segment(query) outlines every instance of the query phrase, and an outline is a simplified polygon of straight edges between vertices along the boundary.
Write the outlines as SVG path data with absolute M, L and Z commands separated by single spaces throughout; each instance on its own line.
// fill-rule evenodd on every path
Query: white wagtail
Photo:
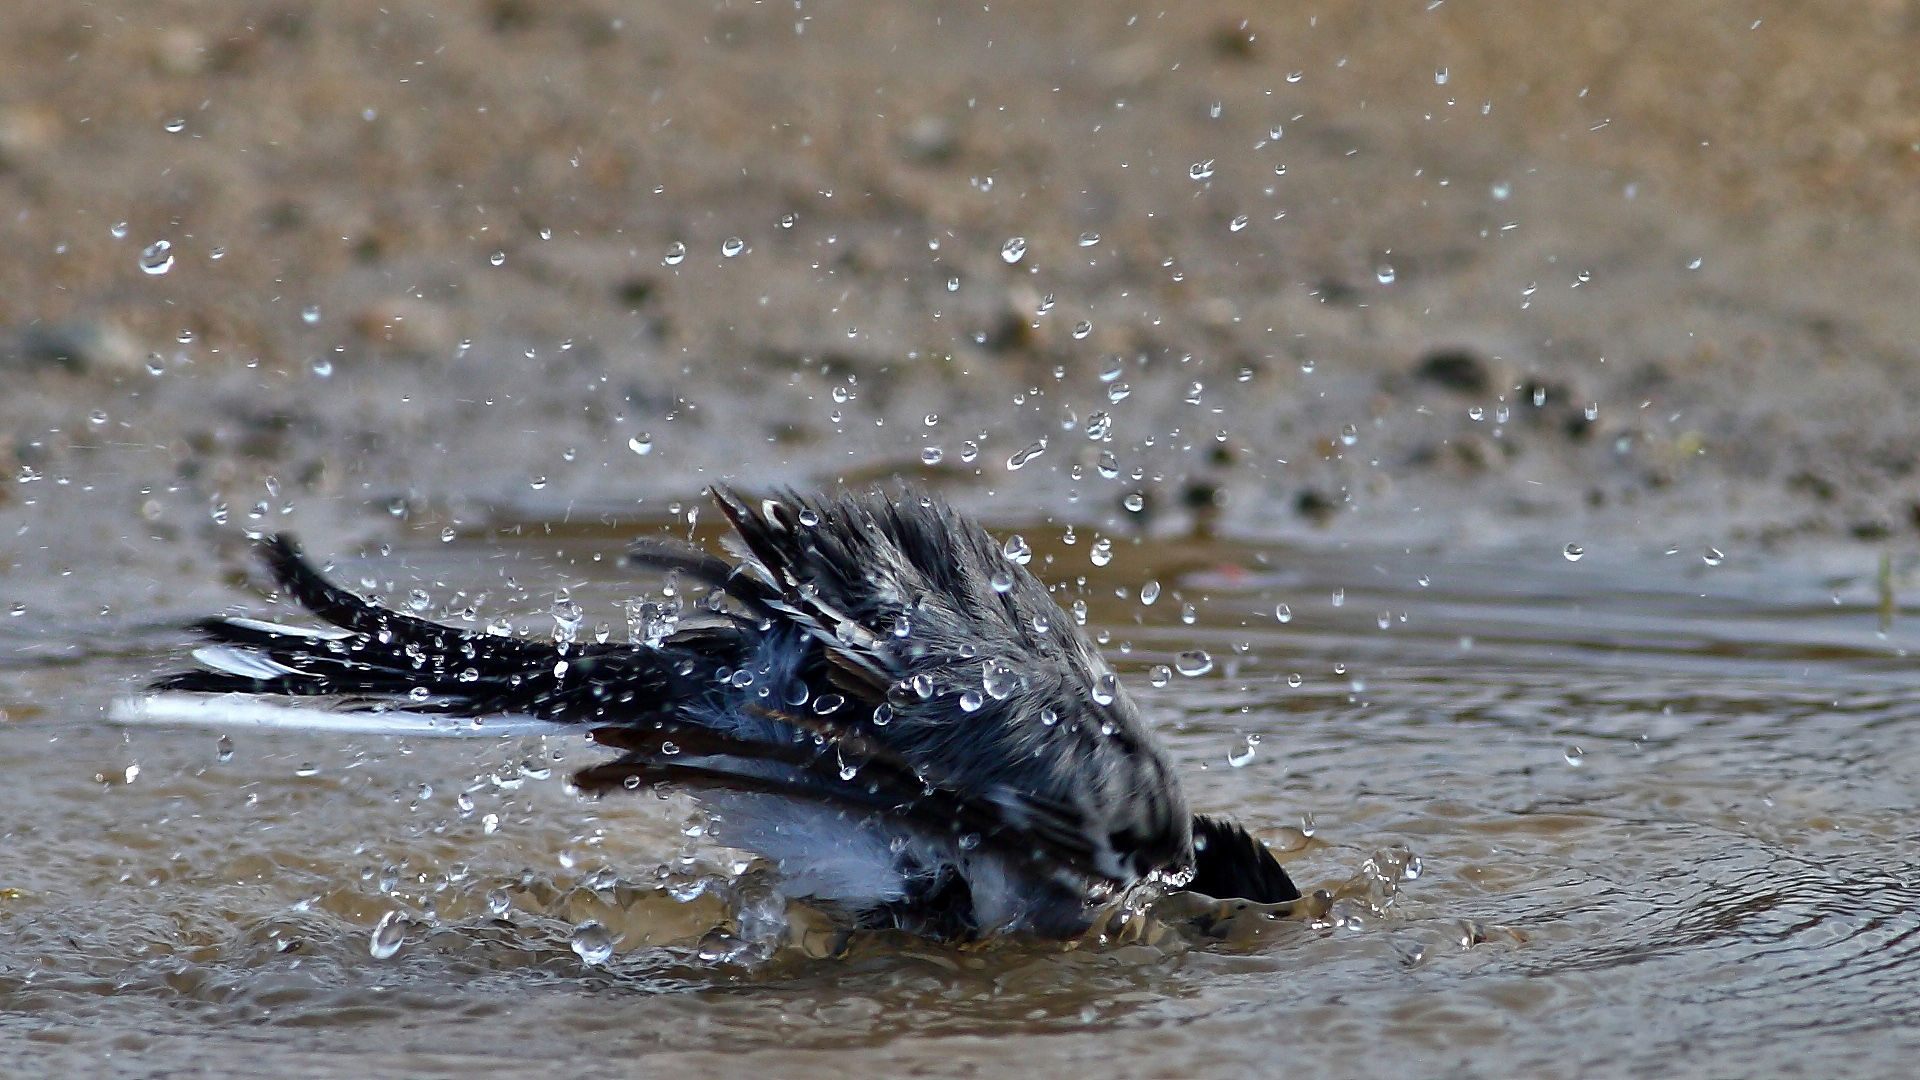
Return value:
M 666 785 L 687 791 L 714 816 L 714 838 L 775 863 L 784 893 L 842 914 L 852 924 L 963 942 L 1016 932 L 1063 940 L 1084 934 L 1110 903 L 1137 887 L 1183 888 L 1215 897 L 1279 904 L 1300 895 L 1273 855 L 1234 822 L 1191 813 L 1171 761 L 1096 648 L 1035 578 L 978 525 L 933 496 L 912 490 L 759 499 L 721 488 L 713 494 L 734 532 L 725 542 L 737 566 L 680 541 L 639 541 L 629 560 L 712 588 L 704 623 L 654 619 L 633 644 L 548 641 L 466 631 L 388 610 L 330 584 L 284 535 L 261 542 L 274 576 L 291 597 L 332 627 L 317 630 L 235 617 L 207 618 L 196 629 L 213 642 L 193 654 L 206 668 L 160 678 L 154 691 L 337 698 L 356 709 L 290 710 L 162 696 L 135 703 L 127 718 L 154 721 L 226 719 L 341 731 L 484 735 L 576 731 L 621 754 L 573 774 L 578 788 L 595 793 Z

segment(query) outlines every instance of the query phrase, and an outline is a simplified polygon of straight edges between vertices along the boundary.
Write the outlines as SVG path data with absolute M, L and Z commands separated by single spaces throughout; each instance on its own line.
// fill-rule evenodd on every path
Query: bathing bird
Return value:
M 1181 889 L 1271 905 L 1300 895 L 1276 858 L 1239 824 L 1191 811 L 1172 761 L 1097 647 L 1008 546 L 934 495 L 910 488 L 758 498 L 720 487 L 711 494 L 733 532 L 722 542 L 736 562 L 664 537 L 635 542 L 628 562 L 711 590 L 689 619 L 648 608 L 632 643 L 547 640 L 464 630 L 387 609 L 330 583 L 284 534 L 259 541 L 278 585 L 325 628 L 221 616 L 198 622 L 200 668 L 161 677 L 128 718 L 165 722 L 225 702 L 224 716 L 338 731 L 481 735 L 579 732 L 617 754 L 572 774 L 583 793 L 668 789 L 686 791 L 711 815 L 713 838 L 771 862 L 785 895 L 819 906 L 857 928 L 900 930 L 952 943 L 1023 934 L 1056 941 L 1080 937 L 1116 902 L 1143 891 Z M 235 698 L 182 698 L 181 693 L 335 699 L 328 709 L 281 710 Z

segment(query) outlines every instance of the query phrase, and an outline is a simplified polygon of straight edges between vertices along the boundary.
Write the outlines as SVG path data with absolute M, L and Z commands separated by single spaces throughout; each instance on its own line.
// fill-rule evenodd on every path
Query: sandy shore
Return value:
M 68 557 L 87 536 L 146 560 L 271 520 L 338 538 L 528 516 L 656 516 L 715 479 L 810 484 L 917 473 L 1004 521 L 1046 516 L 1118 530 L 1208 527 L 1273 538 L 1468 543 L 1554 537 L 1758 548 L 1802 537 L 1910 544 L 1920 521 L 1911 414 L 1920 388 L 1913 288 L 1920 206 L 1920 4 L 1881 1 L 1836 12 L 1787 3 L 1483 3 L 1224 6 L 857 4 L 375 3 L 20 4 L 0 14 L 0 321 L 5 530 L 18 559 Z

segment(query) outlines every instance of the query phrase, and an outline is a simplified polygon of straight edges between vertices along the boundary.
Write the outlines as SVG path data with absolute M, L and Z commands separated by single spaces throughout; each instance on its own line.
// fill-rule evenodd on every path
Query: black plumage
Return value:
M 980 526 L 933 497 L 912 490 L 812 497 L 789 493 L 755 502 L 724 489 L 714 493 L 741 565 L 666 540 L 637 543 L 631 560 L 723 590 L 713 621 L 636 644 L 553 643 L 463 631 L 380 608 L 328 583 L 283 536 L 262 543 L 274 576 L 299 604 L 340 630 L 319 632 L 241 619 L 205 619 L 197 628 L 218 644 L 195 655 L 211 668 L 161 678 L 155 690 L 375 699 L 390 709 L 458 716 L 527 716 L 583 731 L 622 754 L 574 775 L 583 790 L 610 791 L 666 783 L 689 790 L 716 815 L 716 836 L 777 862 L 791 893 L 843 910 L 856 922 L 963 940 L 1017 931 L 1064 939 L 1086 931 L 1105 902 L 1142 883 L 1189 887 L 1212 895 L 1279 903 L 1299 895 L 1271 853 L 1235 824 L 1191 814 L 1172 764 L 1092 642 Z

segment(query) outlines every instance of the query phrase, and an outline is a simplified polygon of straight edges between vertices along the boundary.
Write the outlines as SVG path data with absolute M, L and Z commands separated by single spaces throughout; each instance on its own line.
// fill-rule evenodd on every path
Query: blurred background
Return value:
M 0 14 L 0 385 L 8 559 L 190 558 L 266 518 L 339 543 L 524 518 L 658 519 L 713 480 L 810 487 L 916 475 L 992 518 L 1339 542 L 1485 544 L 1620 537 L 1750 548 L 1793 540 L 1912 541 L 1920 511 L 1910 416 L 1920 383 L 1912 286 L 1920 208 L 1920 5 L 1896 0 L 1813 7 L 1786 2 L 1193 4 L 621 3 L 210 2 L 17 5 Z

